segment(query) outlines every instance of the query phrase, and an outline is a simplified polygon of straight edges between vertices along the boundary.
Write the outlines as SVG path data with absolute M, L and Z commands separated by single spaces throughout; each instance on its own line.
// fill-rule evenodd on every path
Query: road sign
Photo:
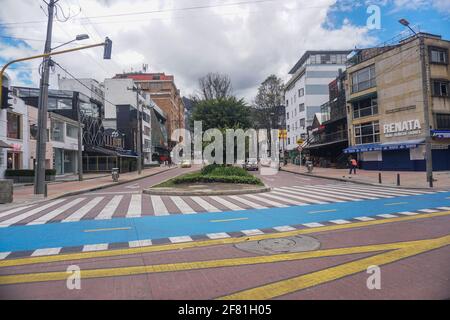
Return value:
M 297 140 L 297 144 L 300 145 L 302 145 L 304 142 L 304 140 L 300 138 L 300 139 Z

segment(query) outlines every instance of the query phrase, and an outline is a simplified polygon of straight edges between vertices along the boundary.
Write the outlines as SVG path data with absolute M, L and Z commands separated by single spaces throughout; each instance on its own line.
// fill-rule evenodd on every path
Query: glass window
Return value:
M 13 139 L 22 139 L 21 131 L 21 127 L 22 117 L 21 115 L 9 112 L 7 112 L 7 137 Z
M 298 93 L 299 97 L 305 96 L 304 95 L 304 88 L 300 88 L 302 89 L 299 89 Z
M 354 126 L 355 138 L 356 144 L 362 144 L 375 143 L 380 141 L 380 131 L 379 124 L 378 120 L 373 122 L 363 123 L 364 124 L 356 125 Z
M 68 124 L 66 126 L 66 135 L 69 137 L 73 138 L 77 138 L 78 136 L 78 128 L 72 125 Z
M 436 118 L 437 128 L 439 130 L 450 130 L 450 114 L 436 114 Z
M 375 86 L 376 86 L 376 82 L 375 65 L 373 65 L 360 70 L 355 72 L 351 75 L 352 81 L 352 91 L 353 93 L 361 91 L 366 90 Z
M 305 104 L 303 103 L 299 105 L 299 112 L 304 112 L 305 110 Z
M 430 59 L 432 63 L 436 63 L 447 64 L 448 62 L 448 52 L 446 49 L 440 48 L 432 48 L 431 51 Z
M 304 130 L 305 124 L 305 118 L 301 118 L 303 119 L 300 119 L 300 128 L 301 126 Z
M 448 81 L 440 80 L 433 80 L 433 94 L 434 96 L 443 97 L 449 97 L 449 83 Z
M 55 141 L 64 142 L 64 123 L 60 121 L 52 120 L 51 122 L 51 126 L 52 140 Z
M 370 116 L 378 114 L 378 110 L 377 99 L 375 98 L 368 98 L 370 99 L 366 99 L 358 101 L 352 104 L 353 108 L 353 118 L 356 119 L 358 118 Z

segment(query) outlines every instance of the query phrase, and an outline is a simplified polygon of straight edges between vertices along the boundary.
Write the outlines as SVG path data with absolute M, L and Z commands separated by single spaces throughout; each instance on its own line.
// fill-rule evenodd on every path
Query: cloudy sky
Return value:
M 333 49 L 347 49 L 372 46 L 388 40 L 405 29 L 397 22 L 399 18 L 406 17 L 417 30 L 440 34 L 450 40 L 450 0 L 381 0 L 375 1 L 325 0 L 92 0 L 59 0 L 58 17 L 54 20 L 53 47 L 74 38 L 78 34 L 88 34 L 91 39 L 67 45 L 67 48 L 83 44 L 102 42 L 106 35 L 113 40 L 113 60 L 103 60 L 101 48 L 55 57 L 56 61 L 78 78 L 92 77 L 100 81 L 122 71 L 140 71 L 143 64 L 148 64 L 150 72 L 164 72 L 175 76 L 176 83 L 184 96 L 195 92 L 198 78 L 209 72 L 227 73 L 231 78 L 236 95 L 244 97 L 250 102 L 256 93 L 257 86 L 270 74 L 275 74 L 287 80 L 287 73 L 306 50 Z M 46 31 L 46 4 L 41 0 L 0 0 L 2 9 L 0 13 L 0 65 L 11 59 L 42 53 Z M 17 64 L 7 69 L 14 85 L 38 85 L 40 60 L 32 62 Z M 366 22 L 369 16 L 367 9 L 370 4 L 377 4 L 381 10 L 381 29 L 369 30 Z M 57 75 L 65 76 L 65 72 L 56 67 L 51 77 L 51 87 L 57 88 Z

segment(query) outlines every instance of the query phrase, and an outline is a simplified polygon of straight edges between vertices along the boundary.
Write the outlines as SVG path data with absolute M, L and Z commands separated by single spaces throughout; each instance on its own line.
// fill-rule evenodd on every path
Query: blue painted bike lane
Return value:
M 295 225 L 314 222 L 321 222 L 338 219 L 350 219 L 363 216 L 373 216 L 381 214 L 391 214 L 404 211 L 414 211 L 445 206 L 450 206 L 450 192 L 444 192 L 431 194 L 362 201 L 302 206 L 294 206 L 286 208 L 275 208 L 214 213 L 203 213 L 187 215 L 178 214 L 166 216 L 147 216 L 136 218 L 119 218 L 108 220 L 84 220 L 66 223 L 60 222 L 41 225 L 15 226 L 0 228 L 0 252 L 8 252 L 33 250 L 41 248 L 48 248 L 81 246 L 89 244 L 116 243 L 147 239 L 159 239 L 171 237 L 199 235 L 222 232 L 232 232 L 251 229 L 261 229 L 287 225 Z

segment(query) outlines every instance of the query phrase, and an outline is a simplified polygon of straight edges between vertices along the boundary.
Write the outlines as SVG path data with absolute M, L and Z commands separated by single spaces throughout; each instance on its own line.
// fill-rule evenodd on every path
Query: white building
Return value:
M 329 100 L 329 83 L 335 79 L 338 75 L 339 69 L 345 70 L 346 58 L 350 51 L 307 51 L 289 72 L 291 79 L 287 82 L 285 92 L 286 114 L 287 144 L 287 150 L 292 150 L 296 148 L 298 139 L 307 139 L 307 129 L 312 123 L 315 114 L 320 112 L 320 106 Z
M 0 146 L 0 178 L 3 178 L 6 169 L 29 169 L 29 122 L 27 108 L 23 100 L 14 95 L 14 93 L 9 95 L 11 99 L 8 101 L 13 105 L 8 109 L 0 109 L 0 142 L 3 147 Z M 9 86 L 9 79 L 6 75 L 3 80 L 4 85 Z
M 128 130 L 132 123 L 125 123 L 121 119 L 117 119 L 118 107 L 125 107 L 129 106 L 130 110 L 136 109 L 138 99 L 139 101 L 139 108 L 142 113 L 142 120 L 141 125 L 142 133 L 141 137 L 142 149 L 142 156 L 144 160 L 144 165 L 153 164 L 152 158 L 151 115 L 151 109 L 155 107 L 155 104 L 147 93 L 142 92 L 137 95 L 136 91 L 129 90 L 137 86 L 136 85 L 133 79 L 105 79 L 103 86 L 104 86 L 105 98 L 104 102 L 105 110 L 103 124 L 106 129 L 113 129 L 130 134 L 132 134 L 134 129 Z M 136 141 L 132 144 L 136 146 Z M 130 143 L 127 147 L 131 147 Z

